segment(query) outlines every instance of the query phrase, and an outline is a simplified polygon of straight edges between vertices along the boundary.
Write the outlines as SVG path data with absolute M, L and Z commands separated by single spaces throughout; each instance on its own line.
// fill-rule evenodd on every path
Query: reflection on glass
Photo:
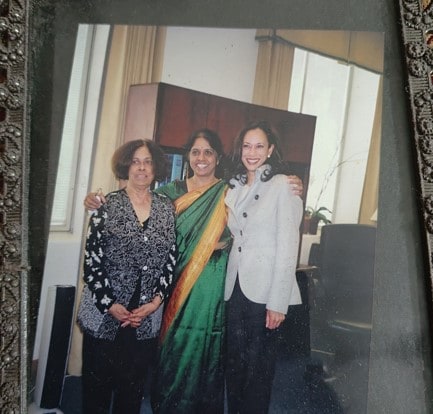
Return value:
M 75 55 L 74 68 L 82 68 L 72 76 L 68 104 L 77 90 L 73 79 L 80 84 L 84 93 L 75 98 L 76 122 L 73 135 L 79 141 L 78 152 L 68 150 L 64 152 L 71 171 L 77 174 L 66 188 L 72 195 L 65 201 L 64 216 L 70 225 L 50 235 L 39 315 L 43 315 L 45 293 L 49 285 L 62 283 L 80 286 L 82 234 L 87 218 L 82 205 L 83 195 L 102 186 L 104 193 L 113 190 L 114 181 L 109 176 L 109 155 L 118 144 L 124 128 L 129 84 L 161 82 L 239 101 L 270 106 L 276 105 L 260 101 L 256 78 L 260 70 L 258 63 L 264 42 L 275 42 L 290 49 L 292 58 L 287 68 L 289 83 L 284 106 L 277 104 L 277 108 L 317 116 L 312 160 L 307 187 L 306 207 L 327 209 L 326 216 L 334 225 L 351 224 L 354 232 L 345 236 L 345 248 L 354 243 L 358 236 L 354 229 L 374 228 L 375 222 L 370 219 L 377 209 L 378 151 L 380 138 L 381 74 L 383 54 L 383 37 L 379 34 L 360 34 L 344 32 L 327 32 L 171 27 L 163 28 L 117 27 L 80 25 L 77 43 L 83 46 Z M 332 308 L 333 317 L 326 317 L 331 313 L 329 292 L 337 296 L 336 282 L 326 282 L 326 257 L 332 255 L 340 270 L 352 266 L 346 259 L 350 255 L 342 250 L 326 253 L 331 236 L 321 222 L 317 234 L 304 234 L 300 253 L 298 282 L 302 288 L 304 304 L 290 310 L 286 327 L 281 333 L 281 360 L 277 370 L 271 411 L 295 409 L 297 404 L 321 407 L 328 403 L 330 412 L 365 412 L 368 379 L 369 321 L 346 316 L 339 319 L 335 314 L 344 308 Z M 367 294 L 359 305 L 371 313 L 372 271 L 366 271 L 369 275 L 348 284 L 346 295 L 362 291 Z M 157 54 L 133 49 L 132 35 L 148 36 L 151 30 L 156 40 Z M 79 334 L 74 333 L 68 374 L 79 377 Z M 139 55 L 153 67 L 148 80 L 131 75 L 131 66 L 140 66 Z M 232 113 L 223 113 L 215 125 L 230 125 Z M 33 359 L 38 359 L 40 336 L 38 328 Z M 357 242 L 358 246 L 374 247 L 374 237 L 369 241 Z M 372 43 L 380 51 L 372 64 Z M 348 346 L 342 352 L 333 345 L 348 342 Z M 372 256 L 363 256 L 365 266 L 371 264 Z M 149 124 L 143 134 L 152 134 L 154 126 Z M 339 243 L 330 243 L 335 249 Z M 190 114 L 195 116 L 201 108 Z

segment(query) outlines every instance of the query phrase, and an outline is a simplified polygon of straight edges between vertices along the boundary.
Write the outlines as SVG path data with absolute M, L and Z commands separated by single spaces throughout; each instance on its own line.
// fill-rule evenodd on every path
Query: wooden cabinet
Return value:
M 306 190 L 313 143 L 316 117 L 252 104 L 221 97 L 163 83 L 146 84 L 132 85 L 129 91 L 125 122 L 124 141 L 140 138 L 151 138 L 163 146 L 181 148 L 193 131 L 205 127 L 217 131 L 223 141 L 224 149 L 227 154 L 231 151 L 233 141 L 242 128 L 249 122 L 264 119 L 270 122 L 280 137 L 284 160 L 288 162 L 294 173 L 301 177 Z

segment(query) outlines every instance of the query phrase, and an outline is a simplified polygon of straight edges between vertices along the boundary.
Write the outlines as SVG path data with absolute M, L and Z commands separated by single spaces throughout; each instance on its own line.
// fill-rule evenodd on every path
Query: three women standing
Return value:
M 176 225 L 178 252 L 176 271 L 176 283 L 165 311 L 160 338 L 160 350 L 152 396 L 154 413 L 222 413 L 224 409 L 224 371 L 225 319 L 224 286 L 229 300 L 228 343 L 229 352 L 227 385 L 230 412 L 256 412 L 267 413 L 275 358 L 270 347 L 264 357 L 256 360 L 246 357 L 256 331 L 260 333 L 260 339 L 253 345 L 260 350 L 266 343 L 262 339 L 282 322 L 289 303 L 296 303 L 298 294 L 294 271 L 296 264 L 297 242 L 299 235 L 298 207 L 302 210 L 302 203 L 290 184 L 298 185 L 302 193 L 302 184 L 297 177 L 277 176 L 281 160 L 275 135 L 266 134 L 269 128 L 265 122 L 245 128 L 238 141 L 231 188 L 221 179 L 222 143 L 215 132 L 205 129 L 195 132 L 188 141 L 186 148 L 193 175 L 184 181 L 176 181 L 156 190 L 174 201 L 177 215 Z M 254 387 L 249 381 L 245 388 L 242 381 L 252 379 L 247 366 L 251 362 L 252 375 L 262 378 Z M 227 262 L 233 236 L 235 245 L 230 256 L 228 279 L 225 281 Z M 85 203 L 88 208 L 98 207 L 90 194 Z M 254 312 L 253 324 L 245 317 L 251 308 Z M 227 210 L 228 206 L 230 232 L 227 227 Z M 236 283 L 238 271 L 241 287 Z M 259 371 L 264 366 L 266 377 Z M 249 411 L 248 404 L 252 404 L 254 411 Z M 241 364 L 231 363 L 237 358 Z M 247 289 L 244 295 L 240 290 Z

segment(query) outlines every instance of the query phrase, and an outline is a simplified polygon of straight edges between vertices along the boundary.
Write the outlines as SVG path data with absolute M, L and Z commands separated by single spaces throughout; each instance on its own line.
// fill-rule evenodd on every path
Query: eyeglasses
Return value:
M 137 158 L 133 158 L 135 159 L 132 159 L 132 165 L 136 165 L 137 166 L 142 164 L 147 167 L 149 167 L 153 166 L 153 160 L 150 158 L 146 158 L 142 160 L 142 161 Z
M 205 157 L 209 157 L 216 156 L 216 151 L 213 151 L 215 150 L 209 148 L 209 149 L 200 150 L 198 149 L 191 149 L 190 154 L 192 156 L 197 157 L 201 155 L 202 153 Z

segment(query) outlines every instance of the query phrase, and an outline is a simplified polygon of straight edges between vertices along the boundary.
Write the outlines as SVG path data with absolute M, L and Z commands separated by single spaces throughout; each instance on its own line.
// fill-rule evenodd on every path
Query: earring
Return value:
M 270 154 L 266 157 L 269 158 L 270 158 L 271 155 Z

